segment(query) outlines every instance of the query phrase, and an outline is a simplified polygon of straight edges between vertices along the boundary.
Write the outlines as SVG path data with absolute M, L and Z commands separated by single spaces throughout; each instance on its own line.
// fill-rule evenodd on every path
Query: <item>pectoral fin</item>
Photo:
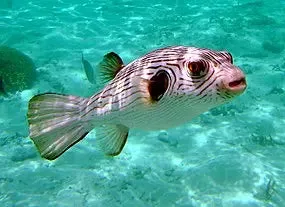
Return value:
M 168 72 L 164 70 L 160 70 L 153 76 L 149 79 L 145 79 L 140 77 L 134 78 L 132 79 L 137 82 L 133 84 L 138 86 L 140 88 L 141 94 L 141 95 L 144 99 L 143 100 L 145 104 L 150 106 L 157 103 L 164 95 L 166 93 L 170 83 L 170 76 Z
M 114 156 L 119 155 L 122 150 L 127 140 L 129 130 L 130 129 L 123 125 L 104 125 L 96 129 L 96 140 L 98 143 L 103 152 L 107 155 Z

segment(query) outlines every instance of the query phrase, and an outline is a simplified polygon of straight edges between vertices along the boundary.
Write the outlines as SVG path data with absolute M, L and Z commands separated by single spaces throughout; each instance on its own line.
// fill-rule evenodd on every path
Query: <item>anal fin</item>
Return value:
M 101 149 L 106 155 L 113 156 L 119 155 L 123 148 L 127 140 L 129 129 L 129 128 L 123 125 L 104 125 L 96 129 L 96 140 Z

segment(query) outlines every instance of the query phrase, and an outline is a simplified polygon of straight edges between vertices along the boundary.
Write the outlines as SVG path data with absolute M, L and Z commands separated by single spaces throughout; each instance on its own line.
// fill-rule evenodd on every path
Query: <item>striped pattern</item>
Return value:
M 230 76 L 234 71 L 239 70 L 232 63 L 232 57 L 229 53 L 191 47 L 176 46 L 156 50 L 130 63 L 120 70 L 114 79 L 101 91 L 90 98 L 86 107 L 82 113 L 82 119 L 100 121 L 105 124 L 108 123 L 115 124 L 119 123 L 131 128 L 154 129 L 166 128 L 180 124 L 187 121 L 201 113 L 232 98 L 234 95 L 222 90 L 222 80 Z M 163 70 L 167 72 L 170 78 L 168 88 L 162 99 L 157 103 L 151 103 L 149 93 L 147 89 L 148 82 L 159 70 Z M 203 64 L 206 69 L 198 76 L 192 75 L 187 66 L 192 62 L 199 62 Z

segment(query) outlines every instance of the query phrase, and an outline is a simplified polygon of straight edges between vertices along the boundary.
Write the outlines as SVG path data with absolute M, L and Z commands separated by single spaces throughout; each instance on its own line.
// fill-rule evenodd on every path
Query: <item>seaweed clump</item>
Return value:
M 18 50 L 5 46 L 0 46 L 0 81 L 2 85 L 1 87 L 4 92 L 12 93 L 18 91 L 22 91 L 32 87 L 33 83 L 36 79 L 36 68 L 31 58 L 26 55 Z

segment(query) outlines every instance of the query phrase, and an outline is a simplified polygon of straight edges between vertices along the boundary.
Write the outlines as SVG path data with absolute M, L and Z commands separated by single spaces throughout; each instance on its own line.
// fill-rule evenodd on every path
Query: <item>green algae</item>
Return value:
M 13 93 L 17 91 L 22 91 L 26 89 L 31 88 L 33 84 L 36 79 L 36 68 L 31 58 L 26 55 L 20 51 L 16 49 L 5 46 L 0 46 L 0 76 L 2 80 L 2 87 L 4 91 L 9 93 Z

